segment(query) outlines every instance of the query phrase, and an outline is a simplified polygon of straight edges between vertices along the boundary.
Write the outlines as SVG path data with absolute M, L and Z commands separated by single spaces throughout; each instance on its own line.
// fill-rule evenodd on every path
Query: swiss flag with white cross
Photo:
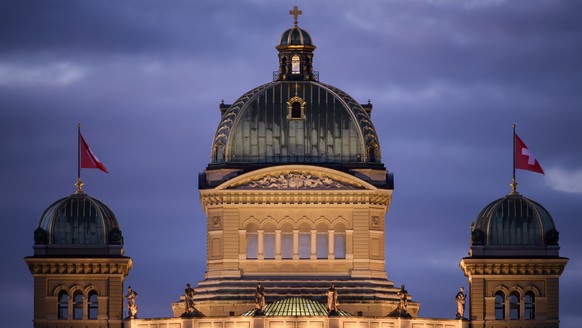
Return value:
M 527 147 L 517 134 L 515 134 L 515 169 L 519 169 L 532 171 L 537 173 L 544 174 L 544 172 L 541 166 L 531 151 Z

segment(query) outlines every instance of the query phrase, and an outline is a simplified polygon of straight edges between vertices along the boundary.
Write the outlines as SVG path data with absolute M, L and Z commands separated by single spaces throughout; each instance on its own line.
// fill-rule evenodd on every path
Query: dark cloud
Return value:
M 43 210 L 54 201 L 73 192 L 76 172 L 75 125 L 81 121 L 86 139 L 111 173 L 83 171 L 88 193 L 104 201 L 115 211 L 124 231 L 126 253 L 136 264 L 127 279 L 139 292 L 141 317 L 171 316 L 170 302 L 178 300 L 185 283 L 203 280 L 205 265 L 205 218 L 198 201 L 197 176 L 208 163 L 212 136 L 219 118 L 218 105 L 223 97 L 228 104 L 256 85 L 269 81 L 277 66 L 275 46 L 282 31 L 291 26 L 288 3 L 271 1 L 80 1 L 10 1 L 0 3 L 0 154 L 2 159 L 0 216 L 8 233 L 0 241 L 4 266 L 0 288 L 12 295 L 0 304 L 0 314 L 11 327 L 29 326 L 32 319 L 32 278 L 21 258 L 32 255 L 32 232 Z M 393 203 L 387 216 L 386 261 L 388 276 L 398 285 L 403 284 L 422 305 L 421 316 L 453 317 L 453 295 L 460 285 L 469 285 L 457 264 L 469 248 L 469 227 L 483 206 L 507 193 L 511 175 L 511 123 L 518 123 L 518 132 L 539 159 L 548 175 L 544 176 L 518 171 L 521 192 L 545 205 L 557 221 L 563 255 L 571 258 L 561 283 L 561 327 L 575 327 L 580 320 L 574 299 L 580 292 L 582 243 L 575 233 L 580 230 L 582 163 L 579 142 L 582 138 L 582 97 L 578 89 L 582 82 L 581 4 L 574 1 L 471 1 L 388 1 L 384 2 L 300 1 L 300 26 L 309 31 L 317 47 L 314 63 L 322 81 L 337 86 L 364 103 L 370 98 L 374 105 L 373 119 L 381 139 L 383 160 L 396 179 Z

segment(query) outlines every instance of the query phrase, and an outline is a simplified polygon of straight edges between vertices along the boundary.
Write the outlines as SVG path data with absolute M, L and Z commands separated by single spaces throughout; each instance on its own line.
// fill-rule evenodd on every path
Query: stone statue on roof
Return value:
M 413 317 L 408 313 L 407 309 L 408 305 L 408 295 L 407 290 L 406 290 L 404 285 L 401 285 L 401 289 L 397 292 L 397 296 L 399 297 L 399 302 L 395 310 L 394 310 L 387 315 L 390 317 L 403 317 L 408 318 Z
M 456 317 L 457 319 L 461 319 L 464 317 L 465 305 L 466 294 L 464 292 L 464 288 L 460 286 L 460 289 L 455 298 L 456 299 L 457 307 Z
M 337 315 L 339 315 L 337 305 L 338 307 L 338 294 L 336 289 L 333 283 L 332 283 L 326 293 L 327 297 L 327 307 L 328 315 L 332 316 Z
M 256 312 L 255 310 L 255 315 L 263 315 L 264 313 L 264 308 L 266 303 L 265 300 L 265 290 L 263 286 L 259 283 L 256 288 L 255 293 L 255 306 Z
M 137 292 L 132 289 L 131 286 L 128 286 L 128 290 L 127 295 L 123 296 L 127 299 L 127 305 L 129 314 L 129 318 L 132 319 L 137 318 L 138 307 L 135 301 L 135 300 L 137 296 Z

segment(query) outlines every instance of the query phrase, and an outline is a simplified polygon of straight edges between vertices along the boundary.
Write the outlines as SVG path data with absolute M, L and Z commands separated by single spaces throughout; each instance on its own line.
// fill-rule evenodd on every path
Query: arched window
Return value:
M 299 239 L 298 244 L 299 242 L 299 258 L 302 259 L 308 259 L 310 258 L 311 248 L 311 234 L 309 225 L 305 224 L 302 224 L 299 228 Z
M 255 224 L 249 224 L 246 228 L 246 258 L 249 259 L 257 259 L 258 253 L 258 236 L 257 232 L 258 228 Z
M 264 229 L 263 240 L 264 254 L 264 258 L 267 259 L 275 259 L 275 250 L 276 252 L 275 243 L 275 226 L 271 224 L 267 224 Z
M 294 55 L 291 60 L 292 72 L 292 74 L 300 74 L 300 58 L 298 55 Z
M 500 291 L 495 294 L 495 320 L 504 320 L 505 318 L 505 296 L 503 292 Z
M 334 258 L 337 259 L 345 259 L 346 257 L 346 229 L 344 225 L 340 223 L 335 226 L 334 233 Z
M 529 291 L 525 293 L 524 300 L 524 319 L 526 320 L 530 320 L 535 319 L 535 296 L 533 292 Z
M 58 295 L 58 319 L 62 319 L 64 320 L 68 319 L 68 305 L 69 299 L 68 295 L 66 291 L 60 291 Z
M 82 291 L 76 291 L 74 295 L 73 302 L 73 319 L 74 319 L 78 320 L 83 319 L 83 307 L 84 309 L 83 300 L 83 296 L 81 292 Z
M 287 223 L 282 226 L 281 239 L 281 253 L 282 259 L 292 259 L 293 257 L 293 228 L 291 224 Z
M 301 103 L 297 101 L 296 101 L 291 104 L 291 118 L 294 119 L 301 119 L 302 117 Z
M 318 259 L 327 259 L 329 250 L 329 228 L 324 224 L 320 224 L 317 226 L 316 245 L 316 253 Z
M 514 292 L 512 293 L 511 293 L 509 298 L 510 306 L 510 313 L 509 311 L 510 320 L 519 320 L 520 318 L 520 296 L 518 292 Z
M 98 299 L 97 292 L 93 291 L 90 291 L 88 295 L 88 319 L 92 320 L 96 320 L 98 317 Z

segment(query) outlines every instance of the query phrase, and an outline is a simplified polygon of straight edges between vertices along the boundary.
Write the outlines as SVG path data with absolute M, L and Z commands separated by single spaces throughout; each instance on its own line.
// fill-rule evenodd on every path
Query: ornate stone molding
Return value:
M 133 264 L 130 258 L 116 259 L 107 259 L 81 260 L 83 261 L 58 258 L 31 258 L 33 257 L 25 259 L 29 267 L 30 272 L 33 274 L 118 274 L 127 275 Z
M 464 259 L 460 262 L 460 266 L 463 270 L 466 276 L 473 275 L 561 275 L 567 262 L 567 259 L 562 258 L 560 259 L 538 260 L 531 260 L 523 259 L 511 261 L 505 260 L 494 262 L 496 260 L 488 259 L 486 261 L 474 259 Z
M 326 175 L 319 173 L 293 171 L 289 172 L 284 172 L 257 177 L 250 181 L 242 181 L 229 187 L 229 189 L 256 189 L 273 190 L 294 189 L 317 190 L 342 189 L 362 189 L 362 186 L 343 181 L 339 181 Z
M 391 192 L 387 191 L 355 191 L 351 192 L 342 190 L 337 192 L 329 191 L 322 193 L 307 191 L 300 192 L 298 191 L 249 191 L 245 190 L 237 191 L 231 190 L 217 191 L 205 190 L 201 192 L 201 201 L 204 207 L 216 205 L 273 205 L 277 204 L 281 205 L 294 204 L 337 204 L 389 206 L 391 199 Z

